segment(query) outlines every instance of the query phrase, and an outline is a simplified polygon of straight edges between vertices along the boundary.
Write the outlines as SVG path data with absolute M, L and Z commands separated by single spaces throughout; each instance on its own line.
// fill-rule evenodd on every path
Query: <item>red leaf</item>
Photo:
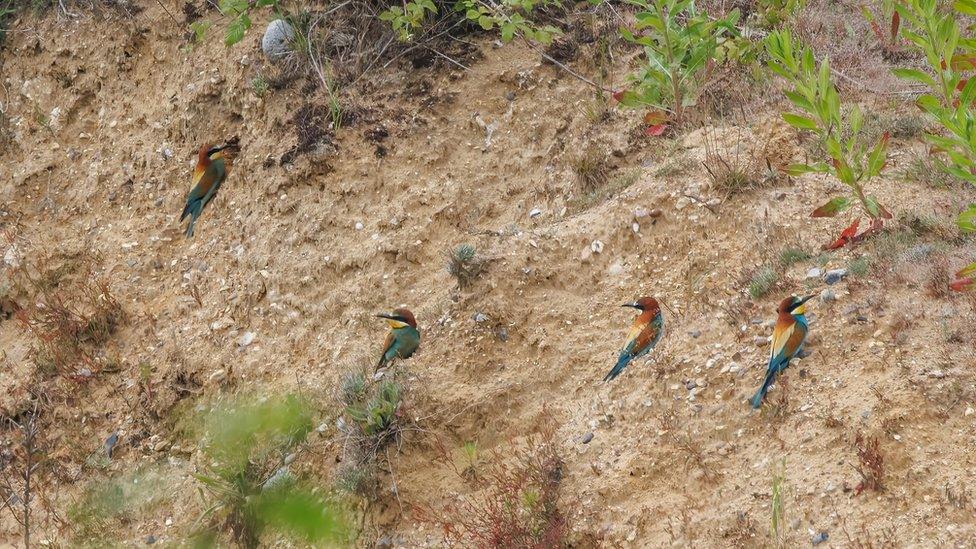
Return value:
M 965 291 L 968 287 L 974 283 L 974 279 L 968 278 L 960 278 L 953 281 L 949 284 L 949 288 L 954 291 L 959 292 Z
M 891 29 L 891 36 L 893 41 L 897 36 L 899 28 L 900 22 L 900 14 L 896 11 L 892 14 Z
M 879 210 L 882 218 L 887 219 L 891 219 L 894 217 L 893 216 L 890 211 L 886 209 L 883 205 L 879 204 L 878 203 Z
M 884 42 L 884 35 L 880 27 L 875 20 L 871 20 L 870 23 L 871 28 L 879 42 Z
M 961 78 L 958 84 L 957 83 L 956 90 L 958 91 L 962 91 L 966 85 L 968 81 L 967 77 L 962 79 Z
M 840 237 L 845 238 L 852 239 L 856 234 L 858 230 L 860 218 L 856 218 L 848 227 L 841 232 Z
M 622 101 L 623 96 L 626 92 L 626 90 L 617 90 L 619 91 L 612 92 L 611 97 L 615 100 L 619 102 Z
M 646 136 L 657 137 L 663 135 L 667 128 L 667 124 L 657 124 L 645 128 L 644 132 Z
M 835 250 L 843 247 L 854 240 L 859 226 L 859 218 L 857 218 L 846 228 L 842 231 L 838 239 L 832 243 L 823 247 L 824 250 Z
M 942 59 L 940 62 L 940 66 L 941 70 L 946 70 L 947 66 L 945 59 Z

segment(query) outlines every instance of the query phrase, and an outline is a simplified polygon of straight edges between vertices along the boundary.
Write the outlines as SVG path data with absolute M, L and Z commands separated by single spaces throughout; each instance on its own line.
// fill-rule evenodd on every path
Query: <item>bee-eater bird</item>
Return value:
M 651 297 L 643 297 L 635 302 L 622 305 L 624 307 L 632 307 L 642 312 L 634 320 L 625 345 L 619 355 L 617 363 L 608 374 L 604 377 L 604 381 L 610 381 L 617 377 L 628 365 L 631 361 L 645 355 L 654 348 L 662 335 L 664 324 L 662 312 L 657 301 Z
M 379 314 L 377 317 L 386 319 L 391 328 L 386 338 L 381 356 L 377 365 L 376 371 L 385 366 L 397 358 L 404 359 L 410 358 L 416 351 L 420 343 L 420 335 L 414 315 L 408 309 L 399 308 L 394 310 L 392 314 Z
M 194 186 L 187 197 L 185 207 L 180 218 L 181 223 L 187 216 L 191 217 L 186 230 L 186 237 L 192 237 L 194 233 L 194 225 L 202 211 L 215 195 L 221 184 L 225 180 L 238 147 L 238 139 L 234 137 L 222 146 L 211 146 L 207 144 L 202 145 L 199 150 L 197 163 L 193 172 L 193 182 Z
M 765 378 L 761 387 L 751 399 L 751 404 L 754 409 L 760 408 L 766 393 L 778 374 L 787 368 L 791 359 L 798 355 L 808 332 L 808 324 L 804 315 L 806 302 L 814 296 L 810 295 L 801 298 L 794 296 L 788 297 L 781 302 L 777 310 L 778 315 L 773 334 L 770 357 Z

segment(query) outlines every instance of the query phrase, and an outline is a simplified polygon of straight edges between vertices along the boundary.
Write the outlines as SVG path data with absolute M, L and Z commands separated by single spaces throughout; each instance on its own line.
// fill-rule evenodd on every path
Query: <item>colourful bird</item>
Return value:
M 234 137 L 225 144 L 219 147 L 206 144 L 202 145 L 199 150 L 197 163 L 193 172 L 193 180 L 194 186 L 187 197 L 185 207 L 180 218 L 181 223 L 187 216 L 191 216 L 186 232 L 186 237 L 192 237 L 194 233 L 194 225 L 202 211 L 215 195 L 222 183 L 226 178 L 232 163 L 234 156 L 238 150 L 238 138 Z
M 642 311 L 635 319 L 625 345 L 619 355 L 617 363 L 608 374 L 604 377 L 604 381 L 610 381 L 617 377 L 628 365 L 631 361 L 646 354 L 655 347 L 662 335 L 664 326 L 663 316 L 658 302 L 653 297 L 643 297 L 635 302 L 622 305 L 624 307 L 631 307 Z
M 376 317 L 385 318 L 392 329 L 387 336 L 380 359 L 376 367 L 376 371 L 385 366 L 397 358 L 404 359 L 410 358 L 418 349 L 420 342 L 420 335 L 414 315 L 409 310 L 402 308 L 394 309 L 393 314 L 380 314 Z
M 806 302 L 814 296 L 810 295 L 801 298 L 794 296 L 788 297 L 781 302 L 778 308 L 778 317 L 774 329 L 770 357 L 765 378 L 761 387 L 751 399 L 751 404 L 754 409 L 760 408 L 766 393 L 778 374 L 787 368 L 791 359 L 798 355 L 808 332 L 808 324 L 804 315 Z

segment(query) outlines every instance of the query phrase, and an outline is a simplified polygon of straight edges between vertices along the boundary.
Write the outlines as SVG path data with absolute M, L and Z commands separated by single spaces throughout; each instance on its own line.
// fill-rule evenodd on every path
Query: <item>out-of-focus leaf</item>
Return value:
M 658 124 L 656 125 L 648 126 L 644 131 L 645 135 L 653 137 L 658 137 L 664 134 L 667 129 L 667 124 Z
M 848 197 L 836 197 L 816 209 L 812 212 L 811 217 L 832 217 L 843 211 L 847 210 L 852 204 L 852 200 Z
M 971 204 L 968 208 L 959 215 L 957 219 L 957 225 L 962 231 L 969 232 L 976 231 L 976 204 Z

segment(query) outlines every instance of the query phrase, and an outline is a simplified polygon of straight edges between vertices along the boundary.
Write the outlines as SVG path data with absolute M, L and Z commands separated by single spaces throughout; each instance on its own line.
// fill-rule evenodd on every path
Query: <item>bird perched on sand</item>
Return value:
M 810 295 L 801 298 L 794 296 L 788 297 L 781 302 L 777 310 L 778 316 L 774 329 L 771 348 L 771 353 L 764 381 L 760 388 L 751 400 L 751 404 L 754 409 L 760 408 L 766 393 L 778 374 L 787 368 L 791 359 L 798 355 L 808 332 L 808 324 L 804 315 L 806 302 L 814 296 Z
M 420 343 L 420 335 L 414 315 L 409 310 L 402 308 L 394 309 L 393 314 L 378 314 L 377 317 L 386 319 L 391 328 L 386 338 L 381 356 L 377 365 L 376 371 L 385 366 L 397 358 L 404 359 L 410 358 L 416 351 Z
M 192 237 L 194 233 L 194 225 L 202 211 L 215 195 L 220 186 L 226 178 L 231 166 L 234 157 L 239 150 L 239 139 L 235 136 L 223 145 L 219 146 L 202 145 L 199 150 L 197 163 L 193 172 L 193 182 L 194 186 L 187 197 L 185 207 L 180 218 L 181 223 L 187 216 L 191 217 L 186 230 L 186 237 Z
M 635 302 L 622 305 L 624 307 L 632 307 L 642 312 L 634 320 L 625 345 L 619 355 L 617 363 L 608 374 L 604 377 L 604 381 L 610 381 L 617 377 L 628 365 L 631 361 L 647 354 L 657 343 L 662 336 L 664 324 L 662 312 L 656 299 L 649 297 L 643 297 Z

